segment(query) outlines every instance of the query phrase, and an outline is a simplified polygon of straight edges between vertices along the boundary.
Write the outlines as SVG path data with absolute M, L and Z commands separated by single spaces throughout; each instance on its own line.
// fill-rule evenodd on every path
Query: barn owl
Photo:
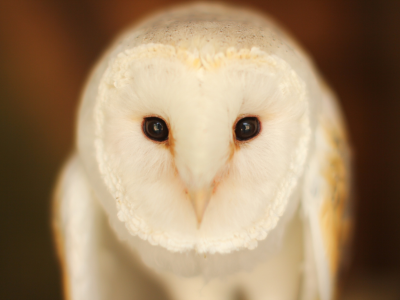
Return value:
M 333 300 L 336 294 L 336 279 L 350 231 L 349 202 L 349 149 L 341 113 L 335 96 L 324 83 L 306 53 L 268 17 L 244 9 L 212 4 L 192 4 L 156 14 L 124 32 L 102 57 L 90 76 L 83 94 L 78 112 L 76 149 L 61 172 L 54 198 L 54 229 L 63 269 L 64 287 L 67 299 L 77 300 L 120 299 L 222 300 L 226 299 L 273 300 Z

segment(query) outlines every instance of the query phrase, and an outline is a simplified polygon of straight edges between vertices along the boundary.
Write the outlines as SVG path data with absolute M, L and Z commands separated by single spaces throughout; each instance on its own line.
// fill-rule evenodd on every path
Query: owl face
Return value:
M 160 245 L 171 251 L 195 250 L 201 253 L 226 253 L 243 248 L 254 248 L 277 223 L 285 208 L 304 162 L 309 126 L 306 88 L 301 80 L 285 61 L 256 48 L 238 51 L 231 49 L 213 56 L 159 44 L 148 44 L 126 50 L 116 55 L 104 72 L 100 81 L 94 112 L 95 120 L 95 151 L 102 178 L 117 205 L 118 216 L 132 235 L 136 235 L 154 245 Z

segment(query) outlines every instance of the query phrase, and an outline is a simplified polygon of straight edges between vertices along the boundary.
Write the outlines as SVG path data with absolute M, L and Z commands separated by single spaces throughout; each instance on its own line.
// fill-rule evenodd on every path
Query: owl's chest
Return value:
M 303 256 L 303 245 L 302 226 L 300 220 L 296 217 L 288 227 L 285 235 L 281 250 L 275 255 L 263 262 L 260 262 L 255 268 L 250 271 L 244 271 L 205 282 L 202 276 L 191 278 L 185 278 L 176 276 L 169 273 L 160 273 L 160 278 L 165 285 L 172 299 L 177 300 L 237 300 L 241 299 L 252 300 L 262 300 L 266 299 L 285 300 L 289 300 L 298 299 L 301 286 L 301 268 Z

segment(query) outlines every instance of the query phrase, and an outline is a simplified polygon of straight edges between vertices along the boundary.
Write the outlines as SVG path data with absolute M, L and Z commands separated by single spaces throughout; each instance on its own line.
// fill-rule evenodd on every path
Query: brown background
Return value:
M 136 1 L 120 0 L 0 0 L 0 280 L 0 299 L 61 299 L 60 275 L 52 243 L 49 223 L 51 190 L 58 170 L 72 148 L 75 109 L 80 90 L 90 68 L 102 51 L 120 29 L 148 13 L 179 1 L 155 0 Z M 271 14 L 289 29 L 313 56 L 319 68 L 339 95 L 348 123 L 353 143 L 358 194 L 356 226 L 353 261 L 347 281 L 347 295 L 353 299 L 400 299 L 400 83 L 400 1 L 330 0 L 296 0 L 252 1 L 229 1 L 245 4 Z

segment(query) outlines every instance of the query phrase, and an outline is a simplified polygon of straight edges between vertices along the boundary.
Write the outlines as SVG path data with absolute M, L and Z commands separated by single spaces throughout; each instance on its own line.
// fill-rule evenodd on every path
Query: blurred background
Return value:
M 101 53 L 121 29 L 149 13 L 175 3 L 188 1 L 149 0 L 143 1 L 125 0 L 0 0 L 0 282 L 0 299 L 62 299 L 60 272 L 52 240 L 50 226 L 50 202 L 52 187 L 62 163 L 73 149 L 74 121 L 79 94 L 90 69 Z M 345 299 L 361 299 L 400 300 L 400 1 L 390 0 L 264 0 L 226 1 L 246 5 L 270 14 L 280 21 L 306 48 L 327 80 L 338 94 L 346 116 L 354 150 L 357 193 L 356 212 L 357 216 L 353 257 L 349 275 L 345 281 Z

